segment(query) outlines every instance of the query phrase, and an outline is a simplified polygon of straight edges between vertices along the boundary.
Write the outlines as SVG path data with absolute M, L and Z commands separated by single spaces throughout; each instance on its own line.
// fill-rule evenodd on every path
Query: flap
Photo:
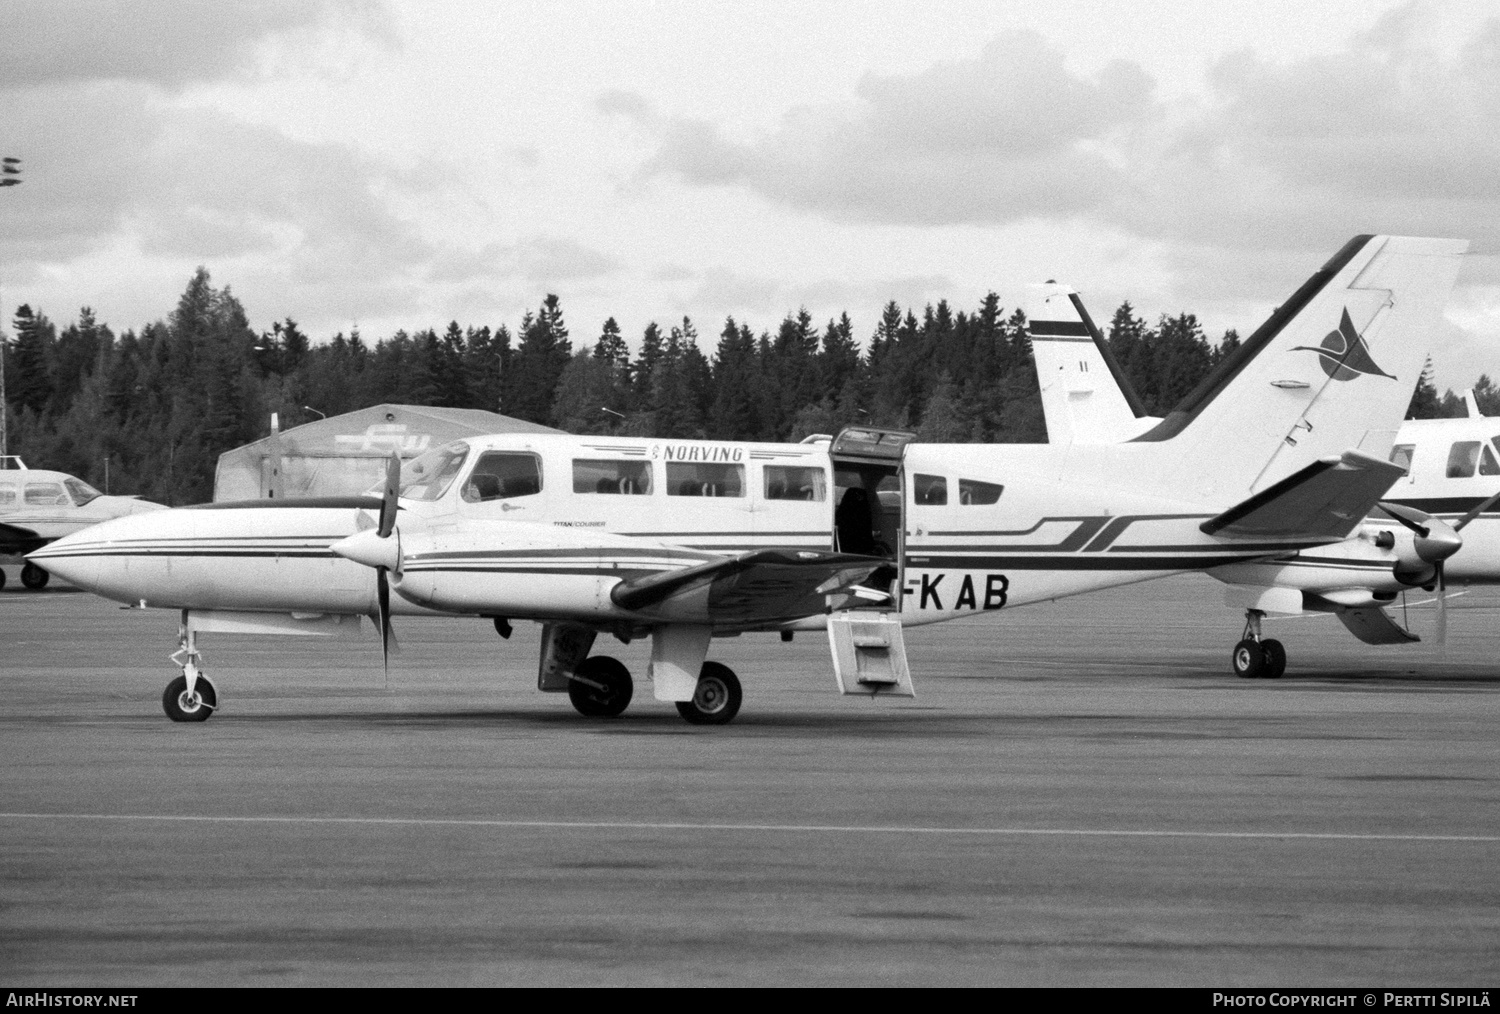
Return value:
M 1365 518 L 1405 470 L 1400 466 L 1350 449 L 1339 458 L 1322 458 L 1204 523 L 1199 528 L 1209 535 L 1302 537 L 1335 540 L 1346 538 Z
M 622 609 L 651 612 L 671 619 L 708 621 L 718 624 L 738 624 L 798 618 L 825 611 L 824 596 L 840 593 L 864 580 L 888 562 L 882 559 L 834 552 L 779 548 L 753 551 L 689 567 L 621 582 L 610 591 L 611 600 Z

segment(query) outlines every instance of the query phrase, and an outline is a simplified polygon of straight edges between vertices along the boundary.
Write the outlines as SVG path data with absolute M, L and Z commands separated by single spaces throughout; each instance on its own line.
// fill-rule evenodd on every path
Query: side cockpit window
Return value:
M 573 493 L 578 494 L 630 495 L 647 495 L 652 492 L 651 467 L 649 462 L 637 461 L 576 459 L 572 462 L 573 474 Z
M 464 501 L 473 503 L 507 499 L 540 493 L 542 489 L 541 461 L 538 455 L 526 452 L 490 451 L 481 455 L 465 483 L 461 494 Z
M 1401 467 L 1410 475 L 1414 454 L 1414 445 L 1395 445 L 1392 449 L 1390 457 L 1391 462 Z
M 1500 462 L 1489 445 L 1483 445 L 1478 471 L 1480 475 L 1489 476 L 1500 474 Z
M 974 480 L 960 479 L 958 483 L 960 505 L 988 505 L 997 503 L 1001 496 L 1004 489 L 1003 485 Z
M 1479 441 L 1458 441 L 1451 446 L 1447 464 L 1446 478 L 1468 478 L 1474 475 L 1478 462 L 1481 445 Z
M 24 500 L 27 505 L 62 506 L 70 506 L 71 502 L 64 490 L 62 483 L 52 482 L 27 482 L 24 488 Z

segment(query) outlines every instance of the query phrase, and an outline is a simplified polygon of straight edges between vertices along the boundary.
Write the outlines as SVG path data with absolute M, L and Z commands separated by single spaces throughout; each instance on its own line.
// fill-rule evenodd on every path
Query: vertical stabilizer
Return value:
M 1092 321 L 1074 289 L 1052 282 L 1027 287 L 1026 318 L 1039 382 L 1049 444 L 1106 444 L 1129 440 L 1152 428 L 1162 420 L 1147 415 L 1138 397 Z
M 1414 390 L 1468 243 L 1461 240 L 1361 235 L 1350 242 L 1305 283 L 1159 424 L 1135 439 L 1137 443 L 1168 442 L 1174 447 L 1161 478 L 1169 487 L 1192 491 L 1205 498 L 1232 501 L 1269 487 L 1321 458 L 1353 450 L 1385 458 Z

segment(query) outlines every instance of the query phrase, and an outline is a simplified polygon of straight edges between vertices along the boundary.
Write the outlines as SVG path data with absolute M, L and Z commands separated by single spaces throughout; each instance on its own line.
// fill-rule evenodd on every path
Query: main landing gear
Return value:
M 633 696 L 633 681 L 627 668 L 614 657 L 598 655 L 585 658 L 569 679 L 568 695 L 575 709 L 585 717 L 616 717 L 626 710 Z M 742 703 L 742 689 L 736 674 L 724 664 L 708 661 L 703 663 L 693 699 L 675 703 L 679 714 L 689 723 L 697 725 L 721 725 L 729 723 L 736 715 Z
M 51 578 L 49 572 L 33 563 L 26 561 L 21 572 L 21 580 L 24 587 L 30 590 L 39 590 L 45 587 Z
M 164 712 L 172 720 L 178 722 L 205 722 L 217 707 L 216 688 L 198 667 L 202 654 L 196 649 L 196 632 L 189 628 L 185 610 L 179 636 L 179 650 L 169 657 L 181 667 L 182 674 L 170 681 L 164 691 L 162 700 Z
M 1284 647 L 1278 640 L 1261 637 L 1261 621 L 1266 614 L 1261 610 L 1249 609 L 1246 613 L 1246 625 L 1241 639 L 1234 648 L 1231 657 L 1232 667 L 1236 675 L 1245 678 L 1279 678 L 1284 674 L 1287 659 Z

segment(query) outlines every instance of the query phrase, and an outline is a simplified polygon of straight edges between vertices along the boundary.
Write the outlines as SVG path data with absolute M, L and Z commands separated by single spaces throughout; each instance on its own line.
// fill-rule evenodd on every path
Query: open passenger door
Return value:
M 890 596 L 887 601 L 858 606 L 829 615 L 827 625 L 835 672 L 842 694 L 914 696 L 905 654 L 899 614 L 905 535 L 905 498 L 902 462 L 906 446 L 916 437 L 914 432 L 870 427 L 845 427 L 832 441 L 829 452 L 833 467 L 835 492 L 834 545 L 838 551 L 880 557 L 888 563 L 863 583 Z

